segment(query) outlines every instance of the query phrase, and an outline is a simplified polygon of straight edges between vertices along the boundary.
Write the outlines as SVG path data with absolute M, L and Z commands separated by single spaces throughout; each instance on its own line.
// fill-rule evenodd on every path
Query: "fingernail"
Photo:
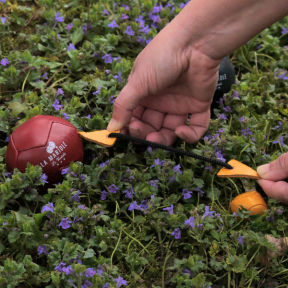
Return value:
M 132 136 L 137 136 L 141 133 L 140 132 L 139 128 L 137 128 L 129 126 L 129 131 Z
M 112 118 L 109 123 L 107 127 L 107 130 L 111 132 L 118 130 L 120 130 L 122 128 L 119 122 L 120 121 L 115 120 L 117 119 Z
M 182 132 L 178 131 L 175 131 L 175 133 L 179 138 L 183 138 L 183 136 Z
M 270 172 L 270 164 L 265 164 L 263 165 L 262 165 L 258 167 L 257 166 L 257 171 L 260 177 L 263 178 L 264 178 L 265 175 Z

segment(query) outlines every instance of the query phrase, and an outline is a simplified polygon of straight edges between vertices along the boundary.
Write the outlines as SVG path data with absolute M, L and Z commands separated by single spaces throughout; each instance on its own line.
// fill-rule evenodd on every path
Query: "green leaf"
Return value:
M 99 245 L 100 249 L 101 247 L 101 252 L 103 252 L 107 250 L 107 244 L 102 240 Z
M 94 250 L 89 248 L 85 253 L 84 255 L 84 259 L 90 258 L 94 256 L 95 255 L 95 251 Z
M 221 194 L 220 190 L 219 190 L 214 186 L 213 185 L 213 190 L 212 192 L 212 187 L 208 190 L 207 195 L 207 197 L 211 199 L 218 200 Z
M 210 233 L 215 239 L 219 241 L 219 234 L 216 230 L 212 230 Z
M 202 288 L 204 286 L 206 279 L 203 273 L 198 274 L 196 277 L 193 278 L 191 282 L 192 282 L 192 286 L 193 285 L 197 288 Z
M 82 26 L 81 26 L 78 28 L 72 33 L 71 38 L 72 43 L 75 45 L 83 39 L 84 34 L 82 28 Z
M 19 113 L 24 112 L 25 114 L 28 110 L 28 107 L 26 103 L 25 103 L 16 102 L 12 103 L 7 107 L 12 110 L 10 113 L 13 118 L 17 118 L 19 114 Z

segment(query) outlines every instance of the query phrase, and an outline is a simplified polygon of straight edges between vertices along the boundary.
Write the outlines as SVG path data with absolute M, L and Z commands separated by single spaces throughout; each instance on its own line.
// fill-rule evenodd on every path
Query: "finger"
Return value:
M 284 153 L 286 154 L 283 154 L 278 158 L 270 163 L 262 165 L 258 167 L 257 166 L 257 171 L 260 177 L 267 180 L 276 181 L 282 180 L 288 177 L 288 153 Z
M 135 109 L 133 111 L 133 117 L 135 117 L 139 119 L 139 120 L 141 119 L 143 114 L 145 110 L 145 107 L 141 105 L 140 105 Z
M 146 109 L 143 114 L 141 119 L 144 123 L 148 124 L 153 127 L 154 127 L 155 130 L 158 131 L 162 128 L 163 120 L 164 122 L 165 113 L 150 109 Z
M 131 136 L 143 139 L 145 139 L 148 134 L 154 132 L 156 132 L 155 128 L 148 124 L 143 122 L 142 121 L 135 118 L 132 118 L 136 120 L 130 122 L 129 127 L 129 133 Z
M 210 109 L 206 111 L 201 113 L 195 113 L 191 115 L 189 122 L 189 126 L 183 125 L 179 127 L 175 130 L 176 135 L 180 138 L 189 143 L 195 143 L 201 139 L 207 130 L 209 126 L 210 120 Z
M 188 115 L 187 114 L 183 115 L 170 114 L 166 114 L 166 115 L 163 122 L 163 127 L 166 128 L 173 130 L 175 130 L 180 126 L 184 125 L 186 123 Z
M 166 128 L 162 128 L 159 132 L 154 132 L 150 133 L 146 136 L 146 140 L 169 146 L 173 144 L 177 138 L 177 136 L 174 131 Z
M 288 204 L 288 183 L 287 183 L 284 181 L 280 181 L 276 182 L 262 179 L 257 181 L 267 195 L 268 197 L 273 198 L 280 202 Z

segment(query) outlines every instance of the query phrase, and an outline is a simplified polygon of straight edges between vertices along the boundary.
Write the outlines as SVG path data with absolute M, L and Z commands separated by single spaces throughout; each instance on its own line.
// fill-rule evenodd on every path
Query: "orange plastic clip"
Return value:
M 228 162 L 228 164 L 229 164 L 234 168 L 232 169 L 223 168 L 218 172 L 217 176 L 220 177 L 227 177 L 225 178 L 234 177 L 250 178 L 255 179 L 261 179 L 259 175 L 256 171 L 244 164 L 236 160 L 233 159 Z
M 101 131 L 86 132 L 78 131 L 78 134 L 82 137 L 87 140 L 101 145 L 106 147 L 110 147 L 113 146 L 117 138 L 110 138 L 107 136 L 111 133 L 120 133 L 120 130 L 114 131 L 113 132 L 106 130 L 99 130 Z

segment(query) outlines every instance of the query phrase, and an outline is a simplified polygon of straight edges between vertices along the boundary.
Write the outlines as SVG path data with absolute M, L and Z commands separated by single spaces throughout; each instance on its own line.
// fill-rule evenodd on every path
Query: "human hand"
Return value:
M 257 167 L 257 171 L 262 179 L 257 181 L 267 195 L 272 198 L 276 199 L 277 201 L 282 202 L 288 204 L 288 183 L 283 180 L 288 178 L 288 153 L 285 153 L 275 160 L 270 163 Z
M 172 23 L 164 28 L 137 57 L 127 83 L 116 99 L 112 118 L 106 130 L 112 131 L 123 129 L 124 133 L 128 133 L 133 136 L 166 145 L 171 145 L 178 136 L 188 143 L 195 143 L 202 137 L 208 128 L 210 119 L 210 105 L 217 86 L 219 65 L 221 61 L 212 59 L 188 43 L 186 35 Z M 189 120 L 189 126 L 186 125 L 188 113 L 192 114 Z

